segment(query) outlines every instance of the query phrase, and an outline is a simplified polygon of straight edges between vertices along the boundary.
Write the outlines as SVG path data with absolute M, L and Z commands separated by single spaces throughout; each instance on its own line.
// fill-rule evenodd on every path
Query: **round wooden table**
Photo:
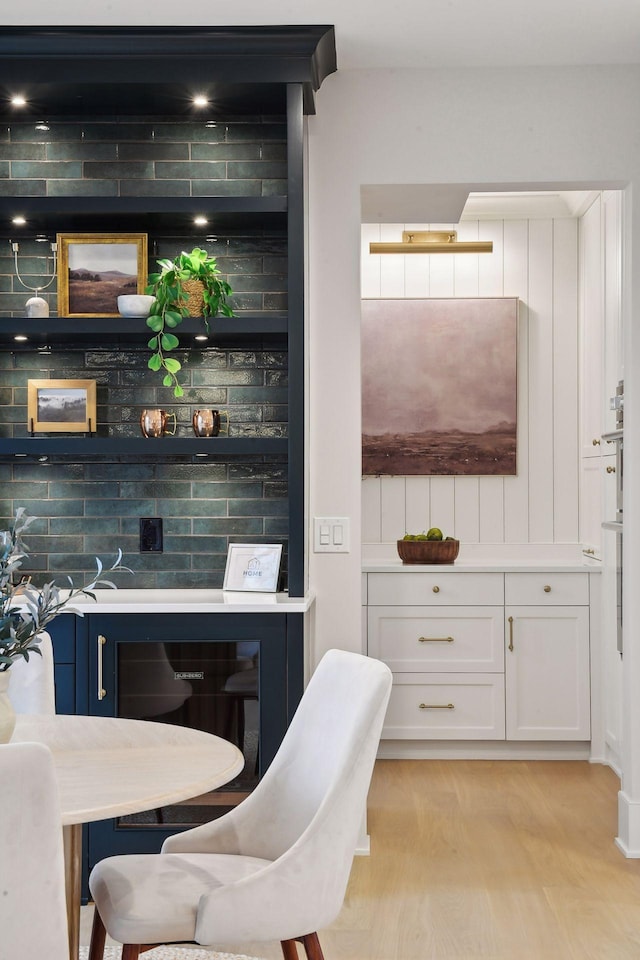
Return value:
M 82 824 L 157 808 L 197 796 L 228 782 L 243 769 L 244 758 L 236 746 L 216 736 L 194 729 L 148 721 L 88 716 L 46 715 L 18 715 L 12 742 L 36 741 L 47 745 L 52 752 L 59 786 L 61 817 L 64 830 L 67 907 L 69 922 L 70 958 L 78 958 L 81 891 L 81 866 Z

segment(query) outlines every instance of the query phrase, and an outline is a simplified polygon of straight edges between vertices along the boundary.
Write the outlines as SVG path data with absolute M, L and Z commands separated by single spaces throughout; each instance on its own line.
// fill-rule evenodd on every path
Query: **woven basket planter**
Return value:
M 182 290 L 188 294 L 188 299 L 183 302 L 189 316 L 194 317 L 198 317 L 203 316 L 204 308 L 204 285 L 202 281 L 198 280 L 188 280 L 181 283 Z

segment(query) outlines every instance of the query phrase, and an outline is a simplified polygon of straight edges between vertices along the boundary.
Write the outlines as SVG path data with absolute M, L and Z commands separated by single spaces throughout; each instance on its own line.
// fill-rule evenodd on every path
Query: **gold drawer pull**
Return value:
M 446 637 L 424 637 L 422 636 L 418 638 L 418 642 L 422 643 L 429 642 L 445 642 L 450 643 L 454 642 L 454 638 L 450 636 Z
M 606 471 L 608 474 L 612 474 L 616 472 L 616 468 L 613 466 L 608 466 L 606 467 Z
M 550 593 L 552 589 L 550 585 L 545 585 L 543 588 L 544 592 L 546 593 Z
M 420 703 L 418 707 L 422 710 L 433 709 L 446 709 L 450 710 L 455 709 L 454 704 L 450 703 L 446 704 L 432 704 Z
M 598 439 L 594 438 L 593 440 L 592 438 L 592 444 L 593 446 L 597 446 L 601 443 L 600 439 Z
M 436 593 L 436 594 L 440 592 L 440 590 L 439 586 L 435 585 L 432 589 L 432 592 Z
M 97 681 L 97 697 L 98 701 L 102 701 L 106 695 L 106 691 L 103 686 L 103 648 L 107 641 L 105 636 L 99 635 L 97 639 L 98 645 L 98 658 Z

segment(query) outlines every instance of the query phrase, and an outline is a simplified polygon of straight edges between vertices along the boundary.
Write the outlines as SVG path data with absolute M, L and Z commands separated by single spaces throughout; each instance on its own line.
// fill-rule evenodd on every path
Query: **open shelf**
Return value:
M 288 438 L 233 437 L 197 438 L 164 437 L 160 438 L 129 437 L 123 438 L 78 435 L 57 437 L 0 438 L 0 459 L 26 458 L 35 459 L 70 456 L 81 460 L 88 457 L 98 457 L 102 459 L 119 458 L 138 458 L 148 456 L 158 459 L 181 457 L 241 456 L 286 455 L 288 450 Z
M 0 343 L 11 344 L 14 349 L 33 349 L 34 345 L 81 343 L 91 343 L 109 349 L 120 343 L 134 343 L 145 344 L 153 334 L 143 318 L 108 317 L 104 318 L 44 318 L 0 317 Z M 285 312 L 273 312 L 242 314 L 232 318 L 216 317 L 209 320 L 210 332 L 206 341 L 194 340 L 196 335 L 206 334 L 203 318 L 186 317 L 176 330 L 183 345 L 191 349 L 199 346 L 204 347 L 235 340 L 263 340 L 271 341 L 286 338 L 288 327 L 288 317 Z M 28 337 L 26 341 L 15 341 L 16 335 Z
M 32 238 L 37 234 L 46 234 L 52 241 L 58 232 L 107 232 L 122 233 L 128 230 L 166 237 L 193 237 L 193 216 L 198 215 L 210 216 L 215 222 L 215 235 L 241 235 L 249 231 L 253 234 L 281 233 L 287 230 L 287 198 L 283 196 L 265 197 L 224 196 L 198 197 L 127 197 L 75 196 L 71 197 L 0 197 L 0 237 L 18 241 Z M 25 216 L 25 226 L 16 226 L 10 219 L 18 214 Z

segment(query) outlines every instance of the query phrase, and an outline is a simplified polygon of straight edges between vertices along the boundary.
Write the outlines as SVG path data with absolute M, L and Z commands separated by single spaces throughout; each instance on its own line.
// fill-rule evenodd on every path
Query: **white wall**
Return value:
M 309 119 L 310 197 L 310 514 L 351 517 L 353 551 L 347 555 L 311 555 L 310 581 L 318 596 L 316 611 L 316 657 L 334 643 L 357 649 L 360 645 L 360 554 L 361 530 L 360 397 L 360 185 L 392 183 L 469 184 L 470 188 L 518 188 L 623 186 L 640 177 L 640 71 L 630 68 L 557 69 L 553 70 L 457 70 L 444 74 L 428 71 L 367 71 L 335 74 L 325 81 L 317 98 L 317 115 Z M 530 510 L 537 519 L 549 506 L 550 474 L 542 489 L 522 493 L 521 518 Z M 528 307 L 548 316 L 552 295 L 547 282 L 536 286 L 538 301 L 528 300 Z M 536 537 L 553 539 L 553 530 L 536 519 Z M 542 449 L 550 412 L 543 414 L 536 449 Z M 549 337 L 540 349 L 550 350 Z M 505 272 L 517 269 L 508 262 Z
M 519 297 L 517 477 L 366 477 L 362 484 L 363 548 L 365 555 L 373 553 L 373 545 L 388 543 L 388 556 L 395 556 L 395 539 L 437 525 L 462 541 L 462 551 L 475 544 L 577 543 L 579 537 L 578 498 L 578 411 L 577 220 L 568 218 L 495 221 L 466 221 L 454 226 L 460 239 L 489 239 L 495 244 L 492 255 L 371 256 L 368 247 L 370 241 L 400 239 L 404 224 L 366 224 L 362 231 L 362 294 L 363 298 L 448 297 Z M 431 224 L 423 229 L 444 226 Z
M 339 72 L 325 80 L 317 99 L 317 115 L 309 120 L 310 196 L 310 515 L 351 516 L 353 552 L 343 555 L 310 555 L 310 583 L 316 594 L 314 657 L 333 644 L 356 650 L 361 646 L 360 586 L 361 498 L 360 433 L 360 188 L 362 184 L 469 184 L 471 189 L 624 188 L 625 261 L 623 271 L 625 386 L 625 489 L 640 489 L 640 325 L 632 305 L 640 298 L 640 69 L 636 67 L 466 70 L 455 67 L 448 71 L 377 71 Z M 626 589 L 624 607 L 627 638 L 623 684 L 624 774 L 619 816 L 620 847 L 628 854 L 640 856 L 640 637 L 640 591 Z M 625 577 L 632 585 L 640 581 L 640 497 L 628 497 L 625 506 Z

